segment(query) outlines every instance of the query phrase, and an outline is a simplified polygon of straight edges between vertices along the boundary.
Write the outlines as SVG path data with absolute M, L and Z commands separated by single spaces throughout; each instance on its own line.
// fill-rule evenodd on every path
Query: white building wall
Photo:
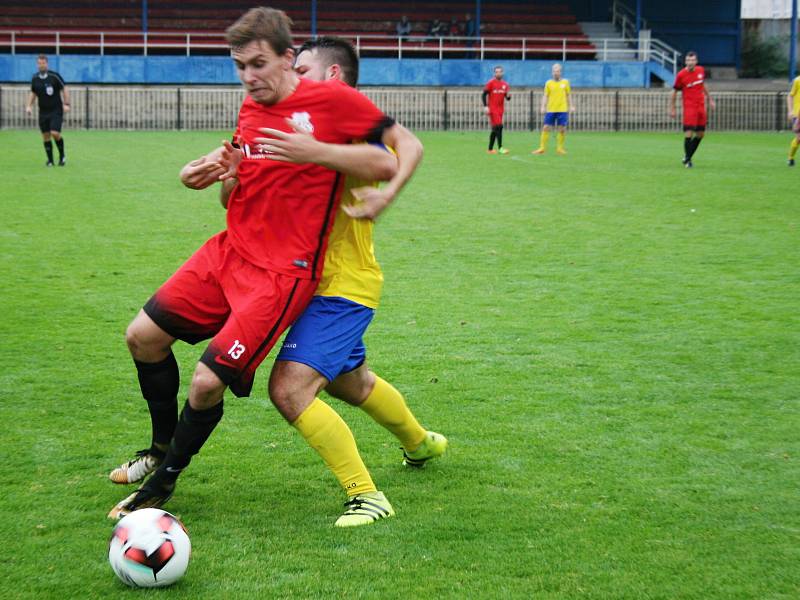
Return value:
M 787 19 L 791 18 L 792 8 L 792 0 L 742 0 L 741 9 L 741 18 L 746 19 Z

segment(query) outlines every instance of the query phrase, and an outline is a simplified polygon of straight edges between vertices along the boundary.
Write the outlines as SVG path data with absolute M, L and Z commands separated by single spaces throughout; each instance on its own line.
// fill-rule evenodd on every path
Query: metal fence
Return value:
M 66 115 L 65 128 L 120 129 L 146 130 L 151 129 L 229 130 L 234 127 L 239 107 L 244 96 L 241 88 L 70 86 L 71 112 Z M 453 88 L 449 89 L 365 88 L 364 92 L 386 113 L 413 130 L 481 130 L 487 127 L 478 89 Z M 574 101 L 578 110 L 571 118 L 570 127 L 574 130 L 619 131 L 666 131 L 679 129 L 680 121 L 671 119 L 668 114 L 669 90 L 574 90 Z M 718 92 L 713 94 L 717 108 L 710 113 L 709 129 L 738 131 L 787 129 L 785 92 Z M 513 89 L 511 101 L 506 105 L 505 124 L 507 130 L 531 130 L 540 128 L 541 89 Z M 26 114 L 24 108 L 29 92 L 28 86 L 0 86 L 0 128 L 35 128 L 38 122 Z

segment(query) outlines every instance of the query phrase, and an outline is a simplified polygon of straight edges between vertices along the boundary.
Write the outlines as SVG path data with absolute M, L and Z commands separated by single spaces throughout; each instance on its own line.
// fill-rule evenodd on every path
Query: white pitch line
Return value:
M 521 162 L 528 164 L 535 164 L 534 161 L 526 160 L 520 157 L 516 156 L 512 156 L 511 159 L 516 161 Z

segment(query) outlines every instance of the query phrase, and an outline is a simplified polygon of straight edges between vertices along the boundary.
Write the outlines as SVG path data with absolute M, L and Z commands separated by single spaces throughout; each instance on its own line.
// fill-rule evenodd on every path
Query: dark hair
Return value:
M 337 63 L 342 69 L 342 78 L 344 82 L 353 87 L 357 85 L 359 74 L 359 59 L 351 43 L 341 37 L 324 36 L 313 40 L 306 41 L 297 51 L 298 56 L 305 51 L 317 52 L 324 59 L 326 69 Z
M 46 54 L 40 53 L 37 58 L 38 59 L 42 59 L 46 61 L 48 61 L 48 58 Z
M 232 49 L 242 48 L 254 41 L 267 41 L 275 53 L 281 56 L 288 49 L 293 47 L 291 36 L 291 29 L 292 21 L 283 11 L 266 7 L 258 7 L 249 10 L 226 30 L 226 40 Z
M 695 51 L 691 50 L 685 54 L 685 57 L 693 56 L 696 58 L 697 58 L 697 54 Z

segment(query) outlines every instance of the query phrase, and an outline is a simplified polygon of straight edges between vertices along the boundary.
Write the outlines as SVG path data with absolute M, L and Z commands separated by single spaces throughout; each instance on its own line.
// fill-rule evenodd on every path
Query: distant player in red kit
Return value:
M 502 147 L 502 139 L 504 104 L 506 100 L 510 100 L 509 92 L 510 88 L 509 84 L 503 80 L 504 72 L 503 67 L 497 66 L 494 70 L 494 76 L 491 80 L 487 82 L 482 94 L 482 101 L 485 111 L 489 118 L 491 130 L 488 149 L 488 153 L 493 154 L 507 154 L 508 150 Z M 493 150 L 495 141 L 497 141 L 498 151 Z
M 683 108 L 684 156 L 682 162 L 687 169 L 693 167 L 692 158 L 704 136 L 707 123 L 707 117 L 706 98 L 708 102 L 708 108 L 712 109 L 716 107 L 705 86 L 705 73 L 704 68 L 698 65 L 697 53 L 690 51 L 685 56 L 686 67 L 677 73 L 670 101 L 670 118 L 676 118 L 676 100 L 678 92 L 682 93 Z

